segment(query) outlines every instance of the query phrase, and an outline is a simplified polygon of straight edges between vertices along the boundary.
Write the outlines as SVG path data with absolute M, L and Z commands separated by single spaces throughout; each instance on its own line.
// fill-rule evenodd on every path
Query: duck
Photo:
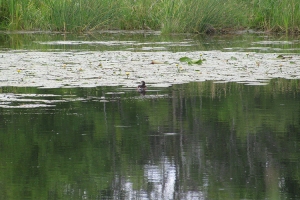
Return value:
M 138 85 L 137 90 L 139 93 L 145 93 L 147 89 L 147 87 L 145 81 L 141 81 L 141 85 Z

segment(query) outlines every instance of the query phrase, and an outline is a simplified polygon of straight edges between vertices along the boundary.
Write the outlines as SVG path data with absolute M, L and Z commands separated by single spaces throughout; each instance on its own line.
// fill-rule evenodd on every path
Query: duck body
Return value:
M 137 91 L 141 93 L 145 93 L 147 89 L 147 87 L 144 81 L 141 81 L 141 85 L 138 85 L 137 90 Z

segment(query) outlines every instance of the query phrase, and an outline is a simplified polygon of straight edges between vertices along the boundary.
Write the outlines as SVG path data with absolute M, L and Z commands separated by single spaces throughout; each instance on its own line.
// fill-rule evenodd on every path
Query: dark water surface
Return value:
M 218 199 L 300 199 L 300 103 L 300 80 L 273 79 L 267 86 L 248 86 L 236 83 L 216 84 L 209 82 L 192 83 L 163 88 L 151 88 L 143 97 L 133 89 L 113 87 L 59 89 L 46 89 L 5 87 L 1 88 L 1 94 L 8 98 L 2 98 L 0 112 L 1 123 L 0 128 L 0 199 Z
M 177 85 L 167 88 L 150 88 L 145 96 L 138 94 L 134 88 L 110 87 L 84 88 L 58 88 L 54 89 L 5 87 L 0 87 L 0 199 L 184 199 L 217 199 L 300 199 L 300 80 L 273 79 L 266 86 L 252 86 L 235 83 L 214 83 L 209 81 Z M 175 36 L 161 36 L 154 34 L 89 34 L 78 36 L 67 34 L 39 34 L 39 33 L 0 34 L 0 50 L 41 51 L 105 51 L 114 50 L 137 51 L 200 51 L 209 50 L 300 53 L 300 38 L 279 37 L 262 35 L 204 36 L 179 35 Z

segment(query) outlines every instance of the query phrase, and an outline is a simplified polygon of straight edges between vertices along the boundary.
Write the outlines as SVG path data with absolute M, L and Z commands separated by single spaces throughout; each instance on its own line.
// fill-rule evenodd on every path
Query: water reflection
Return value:
M 273 79 L 266 86 L 250 86 L 234 83 L 215 84 L 211 82 L 204 82 L 176 85 L 169 88 L 151 88 L 145 96 L 140 96 L 135 89 L 127 90 L 116 87 L 43 89 L 10 87 L 1 89 L 2 96 L 8 94 L 31 101 L 14 102 L 16 104 L 33 104 L 35 99 L 37 104 L 46 104 L 53 100 L 51 107 L 1 107 L 0 143 L 1 173 L 0 171 L 1 199 L 299 199 L 300 179 L 297 172 L 299 167 L 300 97 L 300 84 L 298 80 Z
M 13 33 L 9 32 L 4 32 L 0 33 L 0 50 L 7 50 L 62 51 L 116 51 L 144 51 L 148 52 L 159 51 L 209 51 L 213 50 L 254 52 L 271 53 L 300 53 L 300 46 L 299 37 L 295 36 L 283 36 L 248 33 L 228 35 L 214 35 L 210 36 L 202 35 L 162 35 L 158 32 L 153 32 L 133 31 L 127 32 L 114 31 L 110 32 L 97 32 L 86 34 L 69 34 L 42 32 L 17 32 Z

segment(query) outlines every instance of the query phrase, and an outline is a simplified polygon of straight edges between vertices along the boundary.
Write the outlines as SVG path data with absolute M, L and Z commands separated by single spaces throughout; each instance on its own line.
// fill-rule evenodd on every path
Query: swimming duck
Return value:
M 147 88 L 147 87 L 144 81 L 141 81 L 141 85 L 138 85 L 137 90 L 137 91 L 141 93 L 145 93 Z

